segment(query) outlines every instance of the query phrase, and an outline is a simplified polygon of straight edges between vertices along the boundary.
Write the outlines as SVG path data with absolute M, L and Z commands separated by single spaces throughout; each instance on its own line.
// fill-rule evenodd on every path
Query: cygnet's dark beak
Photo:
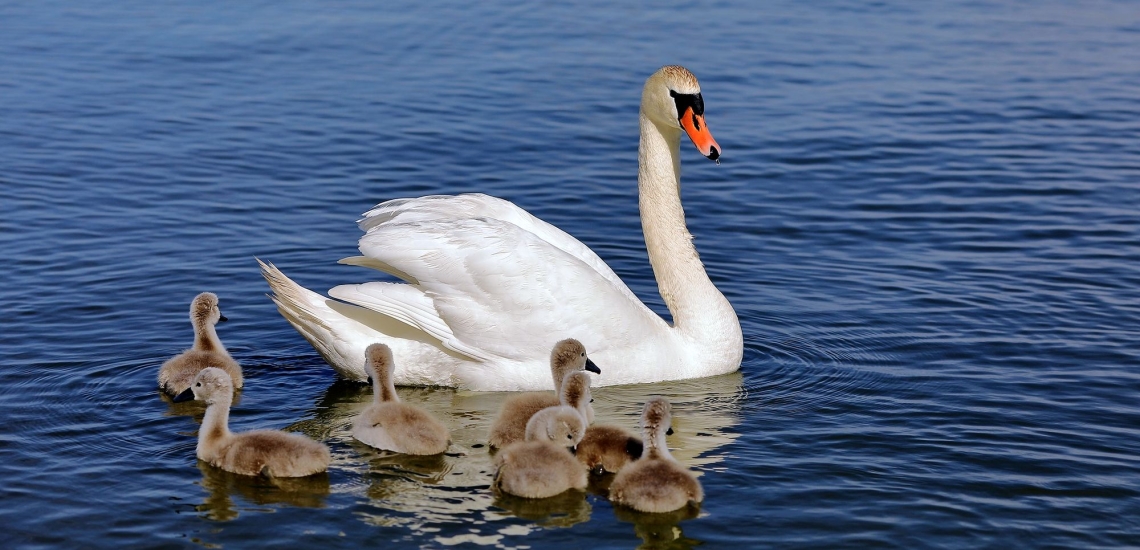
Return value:
M 568 448 L 571 453 L 572 454 L 576 455 L 576 450 L 577 446 L 575 445 Z
M 191 401 L 195 399 L 192 389 L 188 388 L 188 389 L 182 392 L 173 398 L 172 401 L 176 403 Z
M 666 434 L 667 435 L 673 435 L 674 433 L 674 431 L 672 427 L 670 426 L 667 431 Z
M 228 321 L 228 318 L 225 316 L 220 314 L 219 317 L 219 322 L 223 322 Z
M 594 363 L 593 363 L 591 359 L 587 358 L 585 365 L 585 370 L 599 374 L 601 374 L 600 368 Z

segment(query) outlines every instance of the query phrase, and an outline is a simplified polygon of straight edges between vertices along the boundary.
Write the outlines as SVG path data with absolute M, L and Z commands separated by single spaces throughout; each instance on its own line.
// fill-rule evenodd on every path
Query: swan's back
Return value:
M 361 413 L 354 422 L 353 437 L 364 443 L 376 448 L 414 455 L 432 455 L 445 452 L 450 444 L 450 435 L 448 430 L 428 412 L 412 405 L 396 402 L 373 403 Z
M 330 462 L 330 452 L 326 446 L 301 435 L 272 430 L 256 430 L 232 435 L 229 441 L 221 446 L 210 463 L 225 470 L 246 475 L 267 475 L 273 477 L 302 477 L 326 471 Z

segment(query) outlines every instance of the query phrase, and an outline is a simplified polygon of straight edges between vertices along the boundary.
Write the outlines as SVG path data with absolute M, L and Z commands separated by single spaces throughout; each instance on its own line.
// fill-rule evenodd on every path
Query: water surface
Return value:
M 0 537 L 6 547 L 311 546 L 673 547 L 1122 548 L 1140 545 L 1140 77 L 1140 11 L 1130 2 L 955 2 L 930 6 L 865 2 L 661 3 L 642 11 L 602 1 L 540 7 L 503 2 L 451 5 L 430 1 L 386 7 L 363 2 L 302 3 L 44 2 L 0 5 L 0 249 L 6 257 L 0 289 L 0 488 Z M 480 440 L 503 395 L 407 388 L 400 394 L 437 412 L 455 433 L 453 453 L 430 460 L 370 451 L 347 436 L 351 415 L 369 400 L 367 389 L 340 381 L 267 300 L 254 256 L 265 258 L 314 290 L 367 279 L 368 272 L 334 263 L 357 252 L 355 218 L 375 203 L 395 197 L 477 191 L 507 198 L 591 245 L 653 309 L 666 314 L 644 253 L 636 202 L 637 102 L 645 76 L 668 62 L 686 65 L 701 79 L 710 127 L 726 153 L 719 167 L 684 147 L 683 195 L 691 232 L 710 274 L 740 315 L 746 342 L 741 373 L 705 380 L 596 390 L 599 419 L 632 427 L 645 395 L 666 394 L 678 403 L 674 453 L 700 474 L 708 497 L 698 517 L 648 517 L 613 509 L 597 492 L 538 503 L 496 498 L 488 491 L 490 459 Z M 234 429 L 287 428 L 328 442 L 335 458 L 328 475 L 292 482 L 242 478 L 197 463 L 193 452 L 201 406 L 168 403 L 154 387 L 158 364 L 191 343 L 188 301 L 204 289 L 216 292 L 230 321 L 218 329 L 248 378 L 230 419 Z

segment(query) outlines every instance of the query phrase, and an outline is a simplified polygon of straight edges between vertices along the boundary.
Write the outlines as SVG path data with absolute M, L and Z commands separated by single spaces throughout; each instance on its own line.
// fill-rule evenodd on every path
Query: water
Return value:
M 657 3 L 647 12 L 600 1 L 569 6 L 331 3 L 44 2 L 0 5 L 0 248 L 4 253 L 0 341 L 0 537 L 5 547 L 308 546 L 684 547 L 1115 548 L 1140 546 L 1140 72 L 1140 11 L 1130 2 L 896 3 Z M 716 379 L 596 390 L 599 419 L 632 425 L 645 394 L 666 394 L 678 403 L 674 452 L 700 474 L 708 496 L 698 518 L 636 516 L 613 508 L 597 494 L 543 503 L 497 500 L 488 492 L 489 461 L 480 439 L 502 395 L 405 388 L 400 394 L 441 414 L 457 438 L 453 455 L 423 461 L 384 455 L 352 442 L 346 429 L 369 393 L 337 378 L 267 300 L 254 256 L 270 260 L 310 289 L 363 281 L 368 272 L 334 263 L 355 253 L 357 215 L 379 201 L 400 196 L 478 191 L 508 198 L 591 245 L 651 307 L 664 313 L 641 242 L 635 193 L 638 97 L 644 77 L 667 62 L 687 65 L 702 81 L 709 125 L 725 152 L 719 167 L 685 146 L 683 199 L 702 260 L 739 313 L 746 341 L 741 372 Z M 160 361 L 191 344 L 187 303 L 203 289 L 216 292 L 229 319 L 220 336 L 244 367 L 248 381 L 230 420 L 235 428 L 290 428 L 328 442 L 336 459 L 327 477 L 288 483 L 241 478 L 196 463 L 193 445 L 202 408 L 160 398 L 153 381 Z

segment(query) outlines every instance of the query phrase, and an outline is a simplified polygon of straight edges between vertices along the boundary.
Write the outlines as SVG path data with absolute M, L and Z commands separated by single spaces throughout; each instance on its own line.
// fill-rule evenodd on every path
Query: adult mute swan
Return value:
M 596 386 L 652 382 L 717 375 L 738 370 L 743 352 L 742 332 L 734 309 L 708 277 L 688 232 L 680 199 L 680 139 L 686 132 L 703 156 L 716 161 L 722 153 L 705 123 L 703 98 L 696 78 L 682 66 L 664 66 L 646 80 L 641 99 L 638 187 L 641 218 L 648 254 L 661 294 L 673 318 L 672 327 L 647 307 L 593 251 L 571 236 L 509 202 L 481 194 L 388 200 L 366 213 L 358 225 L 366 232 L 358 244 L 363 256 L 344 259 L 341 263 L 375 268 L 403 279 L 404 283 L 375 282 L 336 286 L 328 292 L 333 301 L 295 284 L 271 264 L 260 263 L 280 313 L 346 378 L 365 381 L 364 349 L 375 341 L 388 344 L 401 367 L 396 384 L 453 386 L 479 391 L 552 389 L 547 356 L 554 342 L 573 336 L 582 342 L 598 364 L 608 366 L 596 379 Z

